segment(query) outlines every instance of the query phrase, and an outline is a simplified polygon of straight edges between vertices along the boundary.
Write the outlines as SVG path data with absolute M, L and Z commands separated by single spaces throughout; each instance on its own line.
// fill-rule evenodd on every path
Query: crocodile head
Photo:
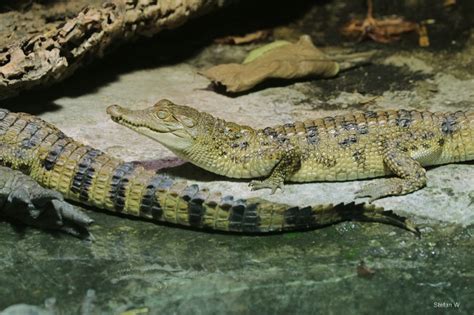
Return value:
M 175 153 L 181 155 L 186 149 L 191 147 L 197 134 L 197 127 L 201 113 L 190 107 L 181 105 L 177 105 L 168 100 L 163 99 L 151 107 L 141 110 L 133 110 L 124 108 L 118 105 L 112 105 L 107 108 L 107 113 L 111 116 L 112 120 L 152 139 L 159 142 Z

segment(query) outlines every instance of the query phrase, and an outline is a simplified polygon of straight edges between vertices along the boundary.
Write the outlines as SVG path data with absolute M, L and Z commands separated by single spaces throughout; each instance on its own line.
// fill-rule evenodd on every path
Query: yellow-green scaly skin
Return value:
M 293 207 L 256 198 L 244 200 L 201 189 L 196 185 L 188 185 L 185 181 L 176 180 L 152 170 L 148 170 L 137 163 L 126 162 L 108 155 L 101 151 L 75 141 L 50 124 L 34 116 L 24 113 L 13 113 L 0 108 L 0 164 L 20 170 L 29 175 L 44 187 L 59 191 L 65 198 L 102 209 L 150 219 L 155 221 L 166 222 L 199 228 L 227 231 L 255 233 L 313 228 L 351 219 L 375 221 L 396 225 L 414 231 L 413 227 L 408 221 L 389 212 L 373 206 L 360 204 L 338 205 L 321 205 L 310 207 Z
M 242 178 L 269 177 L 262 181 L 253 181 L 249 184 L 255 189 L 270 188 L 274 191 L 286 181 L 299 182 L 322 181 L 343 181 L 378 177 L 393 174 L 397 176 L 385 179 L 382 185 L 368 185 L 358 193 L 358 197 L 370 196 L 372 200 L 391 195 L 407 194 L 423 187 L 426 183 L 425 166 L 474 160 L 474 112 L 433 113 L 425 111 L 405 110 L 369 111 L 290 123 L 278 126 L 257 129 L 216 118 L 187 106 L 177 105 L 167 100 L 162 100 L 154 106 L 143 110 L 129 110 L 116 105 L 109 107 L 108 112 L 115 121 L 162 143 L 179 156 L 209 171 L 229 177 Z

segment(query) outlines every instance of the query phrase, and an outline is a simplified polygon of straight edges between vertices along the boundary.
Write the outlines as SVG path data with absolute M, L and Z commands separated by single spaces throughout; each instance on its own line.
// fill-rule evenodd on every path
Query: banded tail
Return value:
M 138 163 L 128 162 L 112 157 L 101 151 L 75 141 L 53 126 L 37 117 L 24 113 L 13 113 L 0 108 L 0 164 L 21 170 L 33 178 L 44 187 L 59 191 L 68 199 L 106 210 L 180 225 L 217 230 L 254 233 L 314 228 L 352 219 L 382 222 L 402 227 L 417 232 L 409 221 L 388 211 L 369 205 L 358 204 L 322 205 L 311 207 L 294 207 L 257 198 L 239 199 L 213 192 L 194 184 L 189 186 L 185 181 L 172 179 L 168 176 L 146 169 Z

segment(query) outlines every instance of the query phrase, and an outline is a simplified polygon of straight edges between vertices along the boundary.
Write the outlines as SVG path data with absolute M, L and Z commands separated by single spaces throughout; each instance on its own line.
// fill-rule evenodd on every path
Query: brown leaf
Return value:
M 210 79 L 214 83 L 221 84 L 226 87 L 227 92 L 240 92 L 248 90 L 265 80 L 272 78 L 281 79 L 293 79 L 307 77 L 334 77 L 339 71 L 339 64 L 331 60 L 318 49 L 313 44 L 309 36 L 305 35 L 300 37 L 299 41 L 293 44 L 289 43 L 285 45 L 281 45 L 267 51 L 260 56 L 245 64 L 239 64 L 235 63 L 219 65 L 206 70 L 199 73 Z
M 444 0 L 443 5 L 446 7 L 451 6 L 456 4 L 456 0 Z
M 370 278 L 376 274 L 375 270 L 368 267 L 362 259 L 357 267 L 357 274 L 359 277 Z
M 419 46 L 422 47 L 426 47 L 430 46 L 430 42 L 429 40 L 428 33 L 426 25 L 421 24 L 418 31 L 419 35 Z
M 368 10 L 366 18 L 364 20 L 354 19 L 344 26 L 341 31 L 344 36 L 355 37 L 361 40 L 368 37 L 377 42 L 382 43 L 389 43 L 400 39 L 400 35 L 408 32 L 417 31 L 418 27 L 418 24 L 414 22 L 404 20 L 404 18 L 396 16 L 392 16 L 379 19 L 373 17 L 373 11 L 372 0 L 367 0 Z

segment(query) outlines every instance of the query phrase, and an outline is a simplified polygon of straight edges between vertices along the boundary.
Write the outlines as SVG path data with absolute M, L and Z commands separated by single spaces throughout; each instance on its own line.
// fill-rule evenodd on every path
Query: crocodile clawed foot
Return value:
M 92 237 L 87 228 L 94 221 L 78 208 L 65 201 L 63 197 L 59 192 L 43 188 L 36 184 L 30 184 L 30 187 L 24 186 L 16 187 L 8 196 L 6 205 L 2 213 L 15 221 L 21 222 L 25 224 L 43 228 L 57 230 L 82 238 L 89 239 Z
M 271 194 L 274 194 L 279 187 L 283 192 L 284 182 L 280 180 L 276 180 L 271 178 L 268 178 L 262 181 L 254 180 L 252 180 L 249 184 L 249 188 L 250 186 L 252 191 L 257 190 L 268 188 L 271 189 Z
M 398 187 L 394 187 L 394 186 L 389 184 L 391 183 L 385 180 L 385 183 L 376 182 L 365 185 L 360 190 L 356 191 L 355 196 L 356 198 L 360 198 L 369 197 L 369 204 L 376 200 L 389 196 L 398 195 L 400 194 Z
M 57 214 L 61 216 L 64 221 L 69 221 L 80 226 L 85 227 L 93 223 L 93 220 L 84 213 L 72 205 L 62 200 L 54 199 L 50 201 L 50 202 L 54 209 Z

